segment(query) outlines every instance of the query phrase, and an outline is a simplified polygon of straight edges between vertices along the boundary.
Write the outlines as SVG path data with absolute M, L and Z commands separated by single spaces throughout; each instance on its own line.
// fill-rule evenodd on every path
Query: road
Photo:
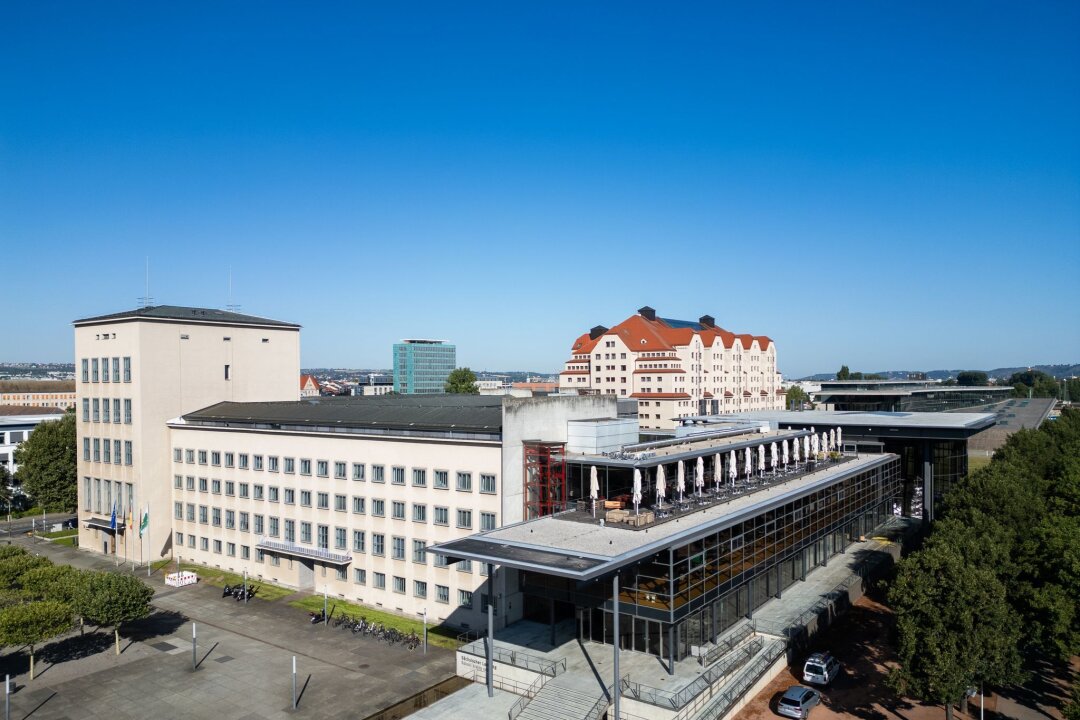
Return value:
M 42 516 L 37 516 L 14 519 L 9 522 L 4 519 L 0 524 L 0 535 L 20 535 L 35 529 L 40 531 L 42 527 Z M 44 515 L 46 526 L 50 527 L 55 524 L 77 519 L 75 514 L 69 513 L 53 513 Z

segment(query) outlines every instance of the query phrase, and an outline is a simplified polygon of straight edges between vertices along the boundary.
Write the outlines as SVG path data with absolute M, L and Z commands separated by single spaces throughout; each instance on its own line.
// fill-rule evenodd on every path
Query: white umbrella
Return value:
M 770 450 L 770 461 L 771 469 L 775 471 L 776 467 L 778 463 L 778 447 L 775 441 L 771 443 Z
M 820 451 L 824 454 L 828 452 L 828 436 L 824 431 L 821 435 Z
M 682 460 L 678 461 L 677 478 L 677 488 L 679 495 L 680 502 L 682 501 L 685 489 L 685 475 L 684 464 Z
M 597 470 L 596 466 L 592 466 L 590 472 L 590 497 L 592 501 L 592 512 L 594 518 L 595 516 L 595 509 L 596 501 L 598 498 L 599 490 Z
M 811 443 L 810 436 L 803 436 L 803 455 L 804 461 L 809 462 L 811 453 Z
M 732 486 L 734 486 L 737 475 L 737 460 L 735 451 L 731 449 L 729 456 L 728 471 Z
M 639 469 L 635 468 L 633 474 L 633 500 L 635 508 L 635 515 L 638 515 L 638 507 L 642 499 L 641 490 L 641 473 Z
M 836 450 L 836 436 L 835 429 L 830 429 L 829 434 L 829 442 L 828 444 L 829 450 Z
M 792 443 L 793 449 L 793 459 L 797 467 L 800 459 L 800 446 L 801 444 L 799 438 L 794 438 Z
M 837 427 L 836 431 L 836 435 L 837 449 L 842 448 L 842 428 Z
M 766 455 L 764 443 L 758 447 L 758 466 L 759 474 L 763 474 L 765 469 L 766 463 L 765 459 Z
M 700 497 L 701 489 L 704 485 L 704 462 L 702 457 L 698 457 L 696 464 L 696 473 L 695 484 L 697 489 L 697 493 Z
M 818 450 L 818 435 L 814 434 L 810 436 L 810 454 L 816 457 Z
M 789 446 L 787 437 L 782 442 L 782 453 L 783 463 L 785 467 L 789 464 Z
M 723 466 L 722 463 L 722 458 L 720 453 L 716 453 L 714 457 L 714 481 L 718 491 L 720 486 Z
M 662 505 L 662 501 L 666 494 L 666 482 L 665 473 L 663 465 L 659 465 L 657 469 L 656 488 L 658 503 Z
M 748 446 L 745 450 L 745 457 L 744 461 L 745 465 L 745 472 L 748 477 L 752 475 L 752 451 Z

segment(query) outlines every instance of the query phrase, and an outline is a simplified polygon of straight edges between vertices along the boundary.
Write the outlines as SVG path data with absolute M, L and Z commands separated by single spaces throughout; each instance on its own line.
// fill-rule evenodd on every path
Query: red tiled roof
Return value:
M 743 393 L 743 397 L 751 397 L 752 395 L 753 394 L 749 391 L 744 391 Z
M 767 350 L 772 341 L 768 336 L 755 336 L 747 334 L 737 335 L 721 328 L 707 328 L 697 331 L 689 327 L 673 328 L 659 318 L 655 320 L 648 320 L 639 314 L 635 314 L 607 331 L 593 340 L 588 333 L 584 333 L 575 340 L 572 347 L 572 354 L 587 354 L 592 352 L 601 338 L 612 335 L 618 336 L 628 348 L 636 352 L 672 350 L 677 347 L 689 345 L 696 333 L 706 347 L 712 347 L 719 338 L 724 348 L 731 348 L 737 339 L 741 342 L 744 349 L 749 350 L 756 339 L 761 350 Z
M 724 393 L 724 397 L 727 398 L 733 398 L 734 394 L 730 391 L 725 391 Z
M 714 397 L 712 393 L 707 391 L 706 391 L 703 396 L 704 398 L 709 399 Z
M 560 372 L 560 375 L 577 374 L 589 374 L 589 371 L 585 370 L 565 370 Z
M 628 397 L 637 398 L 643 398 L 647 399 L 651 398 L 656 399 L 686 399 L 690 398 L 690 395 L 686 393 L 647 393 L 639 392 L 631 395 Z
M 302 374 L 300 378 L 300 386 L 301 390 L 305 389 L 309 381 L 312 383 L 315 389 L 320 389 L 320 385 L 313 375 Z

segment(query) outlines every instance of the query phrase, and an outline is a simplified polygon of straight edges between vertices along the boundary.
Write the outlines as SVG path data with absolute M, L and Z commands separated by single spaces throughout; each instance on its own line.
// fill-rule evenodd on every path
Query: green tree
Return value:
M 34 679 L 34 659 L 35 647 L 71 629 L 72 621 L 70 606 L 60 602 L 45 600 L 9 606 L 0 610 L 0 643 L 11 646 L 28 646 L 30 658 L 30 679 Z
M 15 589 L 21 589 L 21 578 L 28 572 L 36 568 L 48 566 L 52 564 L 47 558 L 23 552 L 6 557 L 0 558 L 0 588 Z
M 30 569 L 19 578 L 19 584 L 28 597 L 40 600 L 53 600 L 72 605 L 80 594 L 86 573 L 68 565 L 43 565 Z
M 115 653 L 119 656 L 119 630 L 122 623 L 137 620 L 147 616 L 150 612 L 150 601 L 153 595 L 153 590 L 141 580 L 133 576 L 101 572 L 89 572 L 82 584 L 74 605 L 75 612 L 94 625 L 112 628 L 114 633 Z
M 479 389 L 477 385 L 477 375 L 467 367 L 454 369 L 450 373 L 444 387 L 444 391 L 449 394 L 479 394 Z
M 1021 678 L 1019 649 L 1020 625 L 1006 598 L 1005 587 L 989 568 L 969 565 L 958 551 L 944 543 L 932 543 L 900 562 L 896 579 L 889 592 L 889 600 L 896 613 L 899 664 L 890 677 L 890 685 L 900 693 L 926 701 L 945 704 L 947 718 L 952 719 L 952 703 L 964 701 L 966 689 L 981 684 L 1008 685 Z
M 958 385 L 963 386 L 986 386 L 989 382 L 988 373 L 979 371 L 962 371 L 957 374 L 956 379 Z
M 840 381 L 849 380 L 851 374 L 849 369 L 847 365 L 842 365 L 841 369 L 836 373 L 836 380 Z
M 801 387 L 793 385 L 786 389 L 786 400 L 788 407 L 801 407 L 803 403 L 809 402 L 809 396 Z
M 19 467 L 16 474 L 24 489 L 39 505 L 49 510 L 62 511 L 75 510 L 77 503 L 77 489 L 76 480 L 77 472 L 75 418 L 74 413 L 68 412 L 61 420 L 41 423 L 15 451 L 15 460 Z

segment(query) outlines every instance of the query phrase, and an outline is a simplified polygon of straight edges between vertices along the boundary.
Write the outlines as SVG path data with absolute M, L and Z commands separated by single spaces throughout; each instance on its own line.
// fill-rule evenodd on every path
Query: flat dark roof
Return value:
M 130 320 L 186 321 L 192 323 L 209 323 L 231 325 L 252 325 L 299 329 L 301 325 L 260 317 L 215 309 L 164 305 L 160 305 L 74 320 L 73 324 L 77 326 L 81 325 Z
M 462 395 L 446 394 L 442 395 L 403 395 L 316 397 L 295 401 L 257 402 L 222 402 L 182 416 L 188 423 L 226 424 L 231 427 L 254 425 L 276 425 L 401 430 L 424 430 L 487 433 L 499 433 L 502 428 L 502 396 Z

